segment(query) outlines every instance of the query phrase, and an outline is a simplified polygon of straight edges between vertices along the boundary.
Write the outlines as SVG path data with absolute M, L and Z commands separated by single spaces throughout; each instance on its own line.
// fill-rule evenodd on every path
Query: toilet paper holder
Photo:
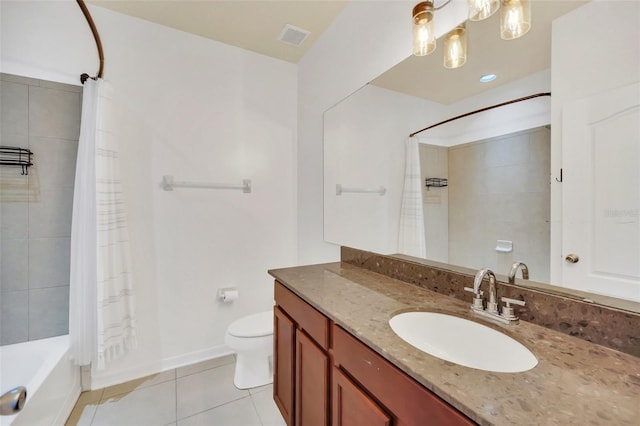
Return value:
M 219 288 L 218 291 L 217 296 L 220 301 L 225 302 L 230 302 L 239 298 L 239 291 L 234 287 L 228 287 L 226 288 Z

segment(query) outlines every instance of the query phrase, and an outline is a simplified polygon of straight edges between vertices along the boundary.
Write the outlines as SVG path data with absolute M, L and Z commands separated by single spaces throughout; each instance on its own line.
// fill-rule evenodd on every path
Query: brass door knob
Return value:
M 575 254 L 570 254 L 565 257 L 566 262 L 571 263 L 578 263 L 579 261 L 579 256 Z

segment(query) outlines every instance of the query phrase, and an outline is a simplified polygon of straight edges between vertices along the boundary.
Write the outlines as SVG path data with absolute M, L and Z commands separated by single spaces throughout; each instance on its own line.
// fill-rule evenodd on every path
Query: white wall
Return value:
M 342 13 L 316 42 L 298 64 L 298 244 L 300 263 L 309 263 L 339 259 L 338 246 L 323 242 L 323 129 L 322 115 L 324 111 L 411 54 L 411 34 L 410 13 L 416 1 L 352 1 L 346 5 Z M 455 0 L 452 4 L 440 11 L 436 23 L 436 34 L 441 36 L 467 17 L 466 1 Z
M 139 349 L 103 372 L 93 372 L 93 388 L 224 353 L 224 330 L 234 318 L 271 307 L 273 286 L 266 269 L 293 265 L 296 261 L 296 215 L 295 168 L 297 119 L 296 90 L 297 71 L 295 65 L 91 6 L 106 51 L 105 77 L 115 85 L 120 114 L 118 123 L 136 282 Z M 36 2 L 2 2 L 2 72 L 77 84 L 78 75 L 83 72 L 94 74 L 97 67 L 95 48 L 81 12 L 74 1 Z M 180 180 L 238 183 L 245 178 L 253 179 L 251 195 L 239 191 L 178 189 L 170 193 L 162 190 L 159 183 L 166 173 Z M 215 299 L 217 287 L 237 286 L 242 297 L 231 305 L 222 305 Z
M 324 237 L 326 241 L 381 253 L 397 253 L 399 216 L 404 176 L 405 143 L 410 133 L 424 124 L 425 117 L 429 117 L 438 104 L 371 85 L 367 85 L 324 113 Z M 348 188 L 358 188 L 375 189 L 381 187 L 387 188 L 384 195 L 347 193 L 336 195 L 336 183 Z
M 562 105 L 569 101 L 587 97 L 610 89 L 624 86 L 640 80 L 640 2 L 635 0 L 629 1 L 595 0 L 554 21 L 552 28 L 552 89 L 553 95 L 551 107 L 552 129 L 551 138 L 552 142 L 551 165 L 552 175 L 557 176 L 562 165 L 562 156 L 569 154 L 562 151 Z M 562 268 L 564 256 L 562 250 L 562 185 L 552 179 L 551 194 L 551 283 L 562 285 Z M 598 28 L 603 30 L 594 30 L 594 25 Z

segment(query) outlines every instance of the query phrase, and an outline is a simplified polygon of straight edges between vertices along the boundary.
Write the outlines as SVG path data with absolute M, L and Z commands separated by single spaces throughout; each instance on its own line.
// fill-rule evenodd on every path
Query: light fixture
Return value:
M 435 32 L 434 28 L 433 17 L 434 9 L 432 1 L 423 1 L 414 6 L 412 13 L 413 29 L 413 54 L 416 56 L 424 56 L 430 54 L 435 50 L 436 46 Z
M 444 67 L 450 69 L 458 68 L 465 64 L 467 59 L 467 46 L 466 25 L 461 24 L 447 34 L 444 40 Z
M 484 74 L 486 75 L 482 75 L 479 80 L 482 83 L 487 83 L 495 80 L 498 77 L 494 74 Z
M 468 0 L 469 15 L 469 20 L 474 21 L 480 21 L 486 19 L 491 16 L 499 9 L 500 5 L 500 0 Z
M 505 40 L 512 40 L 520 37 L 527 33 L 531 27 L 531 4 L 529 0 L 501 0 L 502 5 L 501 16 L 501 38 Z
M 531 29 L 531 0 L 468 0 L 469 21 L 478 21 L 486 19 L 494 14 L 502 5 L 501 14 L 501 26 L 500 30 L 501 38 L 505 40 L 510 40 L 518 38 L 526 34 Z M 418 56 L 424 56 L 433 52 L 436 48 L 436 42 L 434 24 L 434 13 L 449 4 L 453 0 L 446 0 L 439 6 L 434 6 L 434 0 L 428 0 L 416 4 L 412 11 L 413 37 L 413 55 Z M 466 27 L 463 23 L 447 34 L 445 38 L 444 67 L 449 68 L 458 68 L 466 63 L 467 53 Z

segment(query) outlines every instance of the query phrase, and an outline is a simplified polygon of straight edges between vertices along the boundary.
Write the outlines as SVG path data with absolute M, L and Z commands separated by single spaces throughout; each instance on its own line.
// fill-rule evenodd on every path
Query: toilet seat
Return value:
M 270 310 L 259 313 L 246 316 L 235 321 L 228 327 L 227 331 L 229 335 L 242 338 L 252 338 L 273 335 L 273 311 Z

